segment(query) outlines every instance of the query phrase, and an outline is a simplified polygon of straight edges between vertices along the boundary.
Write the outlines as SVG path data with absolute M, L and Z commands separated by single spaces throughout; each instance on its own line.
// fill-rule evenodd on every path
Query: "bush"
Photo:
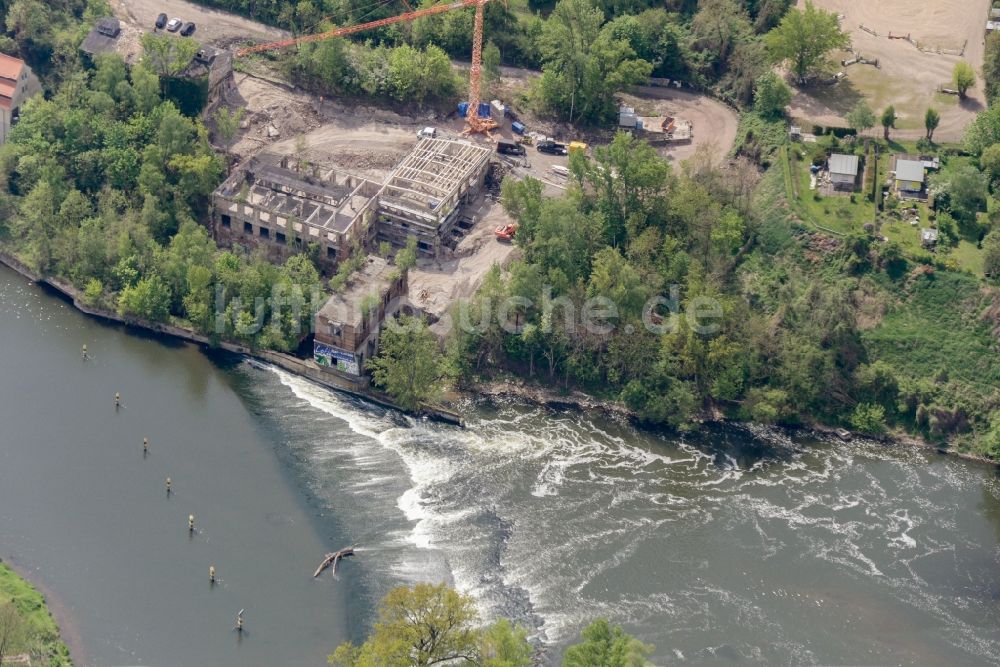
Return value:
M 885 410 L 883 406 L 873 403 L 861 403 L 856 408 L 850 419 L 851 426 L 864 433 L 877 435 L 884 433 L 886 429 L 885 420 Z
M 82 297 L 83 302 L 90 306 L 96 306 L 102 301 L 104 289 L 103 284 L 96 278 L 91 278 L 86 285 Z

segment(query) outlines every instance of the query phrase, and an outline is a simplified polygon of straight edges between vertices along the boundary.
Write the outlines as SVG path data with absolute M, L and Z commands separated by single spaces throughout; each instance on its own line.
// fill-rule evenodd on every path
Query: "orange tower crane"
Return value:
M 451 3 L 438 5 L 360 24 L 338 28 L 321 33 L 271 42 L 243 48 L 236 51 L 237 57 L 344 36 L 375 28 L 414 20 L 418 18 L 473 6 L 477 7 L 474 23 L 472 59 L 469 90 L 469 107 L 467 117 L 467 133 L 485 133 L 498 126 L 492 119 L 480 117 L 478 112 L 481 80 L 484 7 L 489 0 L 457 0 Z

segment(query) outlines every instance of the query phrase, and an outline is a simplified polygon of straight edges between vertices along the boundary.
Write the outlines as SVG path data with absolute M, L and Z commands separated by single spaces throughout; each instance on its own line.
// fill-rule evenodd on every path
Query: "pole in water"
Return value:
M 234 628 L 237 632 L 242 633 L 244 624 L 244 611 L 242 608 L 237 615 L 235 628 Z
M 210 582 L 213 586 L 216 582 L 216 571 L 214 565 L 211 565 L 209 569 Z
M 166 481 L 166 493 L 168 497 L 171 495 L 171 478 L 167 476 Z
M 143 452 L 144 458 L 148 453 L 148 438 L 143 437 Z
M 82 358 L 85 360 L 89 359 L 88 358 L 88 349 L 86 344 L 85 343 L 82 347 Z
M 117 410 L 120 406 L 121 399 L 120 394 L 121 393 L 117 392 L 115 394 L 115 406 Z
M 189 533 L 193 533 L 194 529 L 194 516 L 192 513 L 188 518 L 188 525 Z

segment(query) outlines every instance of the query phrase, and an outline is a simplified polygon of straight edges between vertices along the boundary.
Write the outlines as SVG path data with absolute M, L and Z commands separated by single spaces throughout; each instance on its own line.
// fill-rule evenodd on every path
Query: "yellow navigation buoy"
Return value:
M 171 492 L 171 478 L 167 476 L 166 481 L 166 492 L 168 497 L 170 496 Z
M 188 519 L 188 524 L 189 532 L 193 532 L 194 528 L 194 516 L 195 515 L 191 514 Z
M 214 565 L 211 565 L 209 569 L 210 581 L 213 585 L 216 581 L 216 571 Z
M 143 451 L 144 455 L 148 453 L 148 438 L 143 438 Z
M 120 403 L 121 399 L 120 394 L 121 393 L 117 392 L 115 394 L 115 407 L 118 408 L 120 407 Z

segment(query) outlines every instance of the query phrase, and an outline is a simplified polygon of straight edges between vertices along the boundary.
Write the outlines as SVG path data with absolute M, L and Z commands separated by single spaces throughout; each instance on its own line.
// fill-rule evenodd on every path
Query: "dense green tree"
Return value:
M 442 352 L 434 335 L 423 320 L 403 316 L 396 322 L 389 322 L 382 331 L 378 354 L 368 362 L 375 382 L 394 398 L 403 408 L 413 410 L 423 404 L 434 400 L 439 394 L 447 375 Z
M 612 117 L 615 111 L 613 94 L 629 85 L 640 83 L 648 77 L 653 67 L 649 63 L 635 57 L 635 52 L 626 41 L 615 38 L 612 30 L 602 30 L 603 17 L 600 10 L 592 5 L 591 0 L 561 0 L 544 25 L 541 46 L 544 61 L 543 74 L 537 85 L 536 97 L 543 108 L 571 122 L 596 123 Z
M 952 82 L 962 98 L 966 97 L 967 91 L 975 85 L 976 78 L 975 73 L 971 65 L 964 61 L 960 61 L 954 65 L 952 78 Z
M 120 292 L 118 304 L 118 310 L 119 314 L 126 317 L 131 316 L 152 321 L 165 321 L 169 315 L 171 298 L 170 288 L 158 276 L 154 275 L 150 277 L 141 279 L 133 285 L 128 285 Z
M 849 127 L 855 129 L 859 134 L 863 134 L 876 125 L 877 121 L 874 113 L 865 100 L 860 100 L 846 116 Z
M 698 10 L 691 22 L 691 33 L 697 48 L 702 49 L 711 54 L 714 59 L 714 66 L 719 74 L 725 69 L 731 56 L 738 46 L 749 39 L 753 32 L 748 13 L 736 0 L 698 0 Z
M 888 105 L 883 111 L 880 120 L 884 133 L 884 138 L 887 142 L 890 137 L 890 129 L 894 129 L 897 118 L 894 107 L 893 105 Z
M 979 156 L 986 148 L 1000 142 L 1000 105 L 994 105 L 979 113 L 974 121 L 966 128 L 965 143 L 966 149 L 974 155 Z
M 984 274 L 995 283 L 1000 283 L 1000 232 L 995 230 L 986 236 L 983 243 L 984 251 Z
M 605 236 L 607 242 L 614 246 L 627 245 L 629 239 L 638 236 L 647 225 L 661 221 L 665 213 L 665 195 L 671 171 L 668 163 L 660 158 L 649 144 L 620 131 L 609 145 L 595 148 L 593 164 L 587 165 L 586 177 L 596 192 L 595 205 L 603 215 L 606 227 Z
M 534 237 L 537 229 L 543 201 L 542 194 L 544 186 L 540 180 L 527 175 L 524 179 L 504 179 L 501 188 L 501 202 L 506 212 L 514 218 L 520 225 L 515 240 L 520 245 L 527 245 Z
M 793 8 L 786 13 L 778 26 L 769 32 L 764 38 L 773 62 L 789 62 L 792 71 L 800 82 L 804 82 L 808 75 L 823 64 L 824 59 L 831 50 L 847 48 L 850 42 L 849 35 L 841 29 L 836 13 L 816 8 L 811 0 L 806 0 L 803 9 Z
M 876 435 L 882 433 L 886 430 L 885 419 L 885 409 L 882 405 L 869 403 L 861 403 L 856 408 L 851 417 L 851 425 L 855 428 L 864 433 Z
M 484 667 L 531 667 L 534 663 L 534 652 L 527 638 L 527 631 L 522 627 L 516 626 L 505 619 L 501 619 L 484 630 L 479 643 L 480 664 Z
M 562 667 L 645 667 L 652 664 L 645 659 L 652 652 L 653 647 L 642 643 L 628 634 L 619 626 L 612 626 L 606 619 L 598 619 L 583 630 L 581 642 L 567 648 L 562 661 Z
M 959 223 L 969 229 L 975 223 L 977 213 L 986 207 L 987 183 L 983 173 L 971 165 L 963 165 L 946 172 L 933 179 L 933 183 L 939 207 L 949 211 Z
M 940 122 L 940 115 L 935 108 L 928 108 L 925 113 L 924 122 L 926 134 L 926 139 L 929 141 L 933 141 L 933 135 Z
M 759 77 L 755 85 L 754 110 L 768 118 L 776 118 L 783 116 L 785 107 L 791 102 L 792 92 L 788 85 L 774 72 L 769 71 Z
M 186 69 L 199 49 L 199 43 L 190 38 L 180 38 L 171 35 L 152 33 L 143 33 L 140 39 L 143 50 L 143 64 L 161 78 L 177 76 Z
M 991 104 L 1000 90 L 1000 32 L 994 31 L 990 31 L 986 37 L 985 44 L 985 51 L 982 71 L 984 80 L 984 84 L 987 101 Z
M 532 652 L 522 629 L 513 627 L 508 621 L 501 621 L 488 628 L 480 628 L 473 598 L 460 594 L 444 585 L 418 584 L 412 588 L 401 587 L 390 590 L 380 605 L 378 619 L 371 635 L 362 645 L 342 644 L 329 658 L 329 663 L 335 667 L 428 667 L 439 664 L 491 667 L 527 667 L 532 664 Z

